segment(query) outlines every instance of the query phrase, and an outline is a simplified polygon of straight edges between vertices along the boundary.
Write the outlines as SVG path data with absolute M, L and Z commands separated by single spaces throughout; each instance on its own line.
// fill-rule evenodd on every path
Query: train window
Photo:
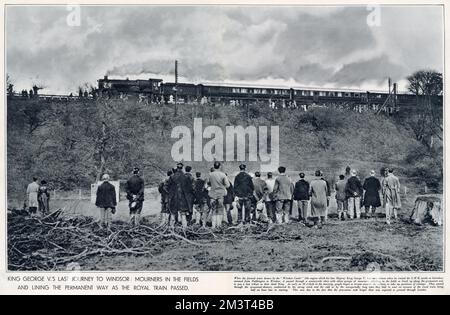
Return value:
M 262 89 L 262 94 L 267 94 L 267 90 L 266 89 Z
M 247 93 L 248 91 L 248 89 L 246 88 L 242 88 L 241 91 L 241 93 Z
M 360 94 L 358 93 L 354 93 L 354 97 L 360 97 Z

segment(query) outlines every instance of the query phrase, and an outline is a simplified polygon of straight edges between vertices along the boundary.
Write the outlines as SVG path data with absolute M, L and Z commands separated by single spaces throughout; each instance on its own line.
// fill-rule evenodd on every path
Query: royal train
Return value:
M 242 104 L 258 102 L 267 102 L 273 104 L 283 104 L 283 106 L 290 106 L 294 104 L 298 106 L 329 103 L 346 104 L 365 104 L 379 108 L 390 97 L 390 106 L 396 106 L 398 110 L 402 105 L 409 106 L 416 102 L 416 96 L 412 94 L 398 94 L 394 83 L 391 93 L 375 92 L 354 90 L 330 89 L 290 88 L 235 85 L 236 86 L 226 85 L 194 84 L 188 83 L 165 83 L 160 79 L 137 80 L 121 79 L 110 79 L 106 76 L 98 81 L 98 96 L 117 97 L 123 97 L 133 95 L 147 97 L 153 101 L 169 103 L 177 102 L 184 103 L 204 101 L 208 102 L 228 104 Z

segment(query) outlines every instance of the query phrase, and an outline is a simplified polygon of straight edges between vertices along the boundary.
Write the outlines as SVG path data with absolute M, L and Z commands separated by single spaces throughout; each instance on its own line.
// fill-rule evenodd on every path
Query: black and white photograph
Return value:
M 210 4 L 156 5 L 102 4 L 4 5 L 4 146 L 6 250 L 7 272 L 132 272 L 327 273 L 387 273 L 444 272 L 445 259 L 444 176 L 444 5 L 434 4 L 394 5 Z

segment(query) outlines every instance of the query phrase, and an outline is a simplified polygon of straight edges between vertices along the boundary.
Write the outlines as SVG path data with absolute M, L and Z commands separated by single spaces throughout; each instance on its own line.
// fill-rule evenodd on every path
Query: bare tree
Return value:
M 7 74 L 6 77 L 7 94 L 9 96 L 13 96 L 14 92 L 14 85 L 13 81 L 10 76 L 11 75 Z
M 420 70 L 407 77 L 408 83 L 408 90 L 416 95 L 417 109 L 416 119 L 413 120 L 411 125 L 417 139 L 430 148 L 432 148 L 434 143 L 434 136 L 441 140 L 442 140 L 443 127 L 442 110 L 442 105 L 438 96 L 441 96 L 443 92 L 443 79 L 441 73 L 431 70 Z

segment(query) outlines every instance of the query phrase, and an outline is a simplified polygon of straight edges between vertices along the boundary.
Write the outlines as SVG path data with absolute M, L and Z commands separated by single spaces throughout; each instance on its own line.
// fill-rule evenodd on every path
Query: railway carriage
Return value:
M 156 98 L 167 103 L 179 102 L 184 103 L 207 100 L 209 102 L 234 105 L 238 104 L 242 105 L 254 102 L 266 102 L 272 105 L 290 106 L 295 105 L 296 107 L 323 104 L 327 104 L 339 106 L 356 106 L 378 110 L 387 100 L 389 93 L 344 89 L 298 88 L 286 88 L 270 86 L 228 85 L 181 83 L 165 83 L 160 79 L 138 80 L 122 80 L 110 79 L 106 76 L 98 81 L 98 94 L 110 96 L 137 94 L 150 97 L 152 100 Z M 392 99 L 395 106 L 410 106 L 418 101 L 416 96 L 411 94 L 391 94 Z

